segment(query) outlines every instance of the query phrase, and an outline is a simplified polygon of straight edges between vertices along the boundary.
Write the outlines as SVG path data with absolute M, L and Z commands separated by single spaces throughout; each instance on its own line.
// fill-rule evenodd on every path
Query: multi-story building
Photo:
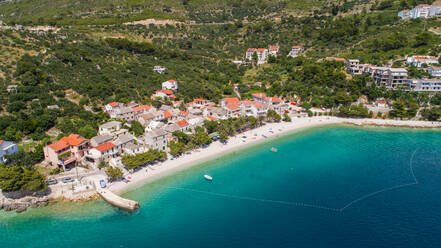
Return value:
M 239 104 L 239 102 L 240 102 L 238 98 L 234 97 L 230 98 L 223 98 L 221 101 L 221 107 L 225 107 L 228 104 Z
M 137 116 L 135 111 L 130 107 L 123 107 L 115 111 L 114 116 L 115 116 L 114 118 L 127 121 L 130 122 L 135 120 Z
M 166 89 L 164 90 L 156 90 L 154 94 L 150 97 L 153 98 L 168 98 L 173 101 L 174 100 L 176 99 L 176 96 L 174 95 L 172 90 Z
M 145 134 L 145 143 L 152 149 L 161 150 L 166 152 L 168 144 L 167 139 L 167 132 L 161 129 L 153 129 Z
M 432 92 L 440 92 L 441 90 L 441 79 L 410 79 L 409 81 L 408 79 L 408 84 L 412 91 L 423 92 L 421 91 Z
M 436 16 L 437 16 L 441 15 L 441 1 L 435 1 L 431 6 L 429 9 L 429 17 Z
M 271 55 L 275 57 L 276 57 L 279 51 L 279 46 L 277 45 L 270 45 L 268 51 L 269 55 Z
M 4 155 L 9 155 L 14 154 L 18 152 L 18 146 L 14 142 L 8 141 L 0 140 L 0 162 L 6 162 Z
M 107 134 L 103 135 L 99 135 L 94 137 L 90 139 L 90 142 L 92 147 L 96 147 L 97 146 L 113 140 L 113 136 L 109 135 L 110 134 Z
M 373 77 L 378 86 L 385 86 L 389 88 L 396 88 L 400 86 L 401 85 L 406 85 L 407 83 L 407 70 L 403 68 L 395 68 L 381 67 L 377 67 L 375 70 Z
M 125 134 L 127 135 L 122 135 L 115 139 L 112 143 L 115 144 L 116 148 L 120 151 L 125 147 L 130 144 L 134 144 L 135 142 L 135 138 L 134 136 L 130 134 Z
M 299 56 L 297 55 L 304 51 L 304 47 L 302 46 L 292 46 L 292 48 L 288 55 L 286 56 L 293 57 Z
M 436 77 L 441 77 L 441 67 L 439 66 L 432 66 L 428 68 L 427 71 L 431 76 Z
M 357 59 L 348 59 L 346 63 L 347 65 L 347 69 L 350 73 L 354 75 L 358 75 L 362 74 L 363 70 L 363 69 L 360 64 L 360 61 Z
M 265 93 L 253 93 L 252 96 L 253 100 L 260 102 L 264 102 L 265 98 L 267 97 Z
M 115 132 L 121 129 L 122 127 L 122 122 L 116 121 L 111 121 L 109 122 L 108 122 L 99 126 L 99 130 L 98 131 L 99 135 L 111 135 L 113 136 Z
M 175 80 L 169 80 L 162 83 L 162 90 L 177 90 L 178 88 L 178 82 Z
M 254 60 L 253 59 L 253 54 L 256 53 L 257 57 L 257 64 L 262 64 L 266 63 L 268 55 L 268 49 L 262 48 L 248 48 L 246 52 L 246 59 L 250 61 Z
M 433 56 L 411 56 L 406 59 L 406 63 L 410 65 L 412 65 L 416 67 L 421 67 L 424 65 L 437 64 L 438 62 L 437 58 Z
M 86 154 L 83 161 L 86 163 L 91 165 L 95 167 L 98 167 L 101 162 L 108 162 L 110 159 L 115 158 L 118 156 L 118 150 L 116 146 L 111 142 L 106 142 L 96 147 L 89 149 Z
M 68 166 L 76 162 L 81 162 L 86 152 L 90 146 L 89 140 L 82 137 L 77 134 L 71 134 L 70 136 L 64 137 L 57 141 L 51 144 L 44 147 L 44 151 L 45 161 L 52 164 L 52 165 L 56 165 L 64 169 Z
M 428 18 L 429 16 L 429 10 L 431 6 L 432 5 L 425 4 L 421 4 L 410 10 L 410 15 L 409 13 L 410 18 Z

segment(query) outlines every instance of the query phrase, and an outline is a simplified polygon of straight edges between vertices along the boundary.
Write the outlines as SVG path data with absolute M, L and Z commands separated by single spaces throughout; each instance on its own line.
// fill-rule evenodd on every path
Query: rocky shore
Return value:
M 4 197 L 1 198 L 0 203 L 0 210 L 8 211 L 12 211 L 14 210 L 18 213 L 26 211 L 30 206 L 31 208 L 38 207 L 43 207 L 48 205 L 49 203 L 49 199 L 47 196 L 41 197 L 29 196 L 28 196 L 18 199 L 12 199 Z

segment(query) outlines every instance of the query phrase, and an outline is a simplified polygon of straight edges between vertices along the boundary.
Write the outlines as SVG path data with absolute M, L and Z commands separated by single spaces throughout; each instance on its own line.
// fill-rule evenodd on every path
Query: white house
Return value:
M 403 10 L 399 12 L 398 11 L 398 16 L 402 19 L 406 19 L 410 18 L 410 10 L 409 10 L 405 9 L 407 10 Z
M 300 53 L 304 51 L 304 47 L 302 46 L 292 46 L 292 48 L 288 55 L 286 56 L 291 57 L 295 57 Z
M 416 67 L 421 67 L 424 65 L 437 64 L 438 62 L 437 58 L 433 56 L 411 56 L 406 59 L 406 63 L 410 65 L 412 65 Z
M 431 76 L 436 77 L 441 77 L 441 67 L 439 66 L 432 66 L 428 68 L 427 71 Z
M 190 128 L 190 125 L 185 119 L 177 122 L 176 123 L 178 126 L 180 130 L 181 131 L 183 132 Z
M 13 142 L 8 141 L 0 140 L 0 160 L 1 162 L 5 162 L 4 154 L 5 155 L 9 155 L 14 154 L 18 152 L 18 145 Z
M 428 18 L 429 16 L 429 10 L 431 6 L 427 4 L 421 4 L 410 10 L 410 15 L 409 13 L 410 18 Z
M 159 90 L 155 91 L 155 93 L 150 97 L 154 98 L 158 98 L 156 97 L 163 98 L 168 98 L 172 100 L 174 100 L 177 98 L 174 95 L 172 90 L 166 89 L 164 90 Z
M 279 51 L 279 46 L 277 45 L 270 45 L 268 51 L 269 55 L 271 55 L 275 57 L 276 57 Z
M 169 80 L 162 83 L 162 90 L 177 90 L 178 88 L 178 82 L 175 80 Z
M 114 158 L 118 156 L 118 151 L 115 145 L 116 144 L 110 143 L 112 142 L 107 142 L 96 147 L 89 149 L 86 154 L 84 158 L 85 162 L 92 165 L 96 167 L 97 166 L 102 162 L 106 162 L 110 160 L 112 158 Z
M 164 74 L 167 70 L 167 68 L 160 66 L 154 66 L 153 71 L 154 71 L 160 74 Z
M 435 1 L 431 6 L 429 9 L 429 15 L 430 17 L 434 16 L 438 16 L 441 15 L 441 1 Z
M 421 92 L 421 91 L 432 92 L 440 92 L 441 90 L 441 79 L 412 79 L 407 81 L 412 91 L 416 91 Z
M 252 61 L 253 54 L 256 53 L 257 57 L 257 64 L 262 64 L 266 63 L 267 58 L 269 53 L 268 54 L 268 49 L 262 48 L 248 48 L 246 52 L 246 59 L 250 61 Z

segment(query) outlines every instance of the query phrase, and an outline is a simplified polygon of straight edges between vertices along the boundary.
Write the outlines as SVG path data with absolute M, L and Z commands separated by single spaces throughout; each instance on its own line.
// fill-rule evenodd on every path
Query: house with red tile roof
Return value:
M 267 106 L 262 103 L 257 101 L 256 101 L 245 100 L 241 101 L 242 112 L 244 115 L 257 117 L 266 115 L 267 111 Z
M 176 99 L 176 96 L 174 96 L 173 91 L 169 89 L 164 89 L 166 90 L 156 90 L 154 94 L 150 97 L 154 99 L 158 97 L 161 98 L 168 98 L 172 100 Z
M 239 100 L 237 97 L 234 97 L 230 98 L 223 98 L 221 101 L 221 106 L 224 107 L 228 104 L 239 104 L 240 101 Z
M 170 112 L 166 111 L 165 110 L 163 114 L 165 119 L 168 119 L 172 117 L 172 114 Z
M 215 117 L 210 115 L 211 116 L 207 116 L 206 119 L 208 120 L 215 121 L 218 119 L 216 118 Z
M 409 65 L 411 65 L 417 67 L 423 67 L 423 65 L 427 65 L 436 64 L 438 63 L 438 59 L 436 57 L 432 56 L 411 56 L 406 59 L 406 63 Z
M 225 106 L 224 108 L 227 112 L 227 117 L 230 118 L 234 117 L 238 117 L 242 115 L 242 109 L 240 103 L 230 103 L 226 105 Z
M 124 105 L 123 103 L 115 102 L 111 102 L 107 104 L 106 104 L 104 108 L 104 110 L 111 118 L 115 118 L 113 116 L 115 112 L 123 107 L 124 107 Z
M 261 102 L 263 102 L 266 97 L 267 97 L 265 93 L 253 93 L 252 96 L 253 100 Z
M 277 45 L 270 45 L 268 51 L 269 55 L 275 56 L 276 57 L 278 53 L 279 49 L 279 46 Z
M 84 161 L 90 165 L 97 167 L 102 162 L 107 162 L 112 158 L 114 158 L 118 156 L 118 150 L 115 144 L 111 142 L 107 142 L 102 144 L 88 150 L 84 158 Z
M 304 51 L 304 47 L 302 46 L 295 45 L 297 46 L 292 46 L 291 50 L 287 56 L 290 57 L 294 57 L 299 56 L 297 55 Z
M 68 136 L 64 137 L 57 141 L 44 147 L 44 151 L 45 161 L 52 164 L 64 169 L 68 166 L 76 162 L 81 162 L 86 152 L 89 148 L 90 144 L 89 140 L 82 137 L 77 134 L 71 134 Z
M 180 121 L 177 121 L 176 123 L 181 131 L 185 131 L 190 128 L 190 124 L 184 119 Z
M 266 63 L 267 59 L 269 54 L 268 49 L 264 48 L 248 48 L 246 52 L 245 56 L 248 61 L 252 61 L 254 53 L 256 53 L 257 57 L 257 64 L 262 64 Z
M 149 105 L 140 105 L 138 106 L 132 107 L 132 110 L 137 113 L 135 114 L 137 115 L 149 112 L 149 111 L 154 109 L 154 107 Z

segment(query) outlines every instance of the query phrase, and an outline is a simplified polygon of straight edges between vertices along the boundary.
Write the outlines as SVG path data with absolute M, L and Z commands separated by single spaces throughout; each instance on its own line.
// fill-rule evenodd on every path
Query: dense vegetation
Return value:
M 151 100 L 150 95 L 161 86 L 161 82 L 174 78 L 179 82 L 178 99 L 189 103 L 195 96 L 218 102 L 223 96 L 235 96 L 232 84 L 238 83 L 241 98 L 251 98 L 251 93 L 262 92 L 298 102 L 308 110 L 313 107 L 328 109 L 328 114 L 350 117 L 371 117 L 372 113 L 360 103 L 360 99 L 374 100 L 383 97 L 394 107 L 389 118 L 412 118 L 416 116 L 430 120 L 438 120 L 440 116 L 441 95 L 390 90 L 375 86 L 369 77 L 361 76 L 352 77 L 345 72 L 343 63 L 325 60 L 328 56 L 360 59 L 362 63 L 403 65 L 403 58 L 407 55 L 427 54 L 439 56 L 441 39 L 435 32 L 441 29 L 440 19 L 399 20 L 397 11 L 423 3 L 431 3 L 431 0 L 347 0 L 311 1 L 297 0 L 275 1 L 222 1 L 206 0 L 126 1 L 122 0 L 74 2 L 65 0 L 39 1 L 22 0 L 2 3 L 0 10 L 1 19 L 11 25 L 16 23 L 26 25 L 43 24 L 58 25 L 58 29 L 35 32 L 0 29 L 0 139 L 22 142 L 29 137 L 32 145 L 20 157 L 11 160 L 13 165 L 28 171 L 28 166 L 42 159 L 40 148 L 53 138 L 60 138 L 70 133 L 78 133 L 87 138 L 93 137 L 99 125 L 109 118 L 101 111 L 104 104 L 111 101 L 148 103 L 158 107 L 172 102 Z M 247 47 L 266 47 L 279 43 L 281 57 L 271 58 L 269 64 L 261 66 L 235 66 L 230 60 L 242 60 Z M 260 124 L 261 120 L 241 118 L 205 124 L 205 129 L 209 134 L 216 130 L 223 139 L 240 131 Z M 170 144 L 174 154 L 208 143 L 209 139 L 203 129 L 192 135 L 178 134 L 178 141 Z M 151 17 L 182 21 L 213 22 L 224 23 L 211 25 L 193 25 L 182 22 L 163 25 L 123 25 L 124 22 L 144 19 Z M 302 56 L 294 59 L 285 57 L 292 45 L 303 45 L 306 49 Z M 411 68 L 408 73 L 412 77 L 428 76 L 422 69 Z M 287 116 L 271 113 L 267 119 L 272 121 L 289 120 Z M 143 127 L 135 121 L 129 129 L 138 135 L 143 132 Z M 165 66 L 168 70 L 165 75 L 152 72 L 155 65 Z M 133 169 L 140 164 L 133 158 L 125 158 Z M 17 85 L 17 90 L 6 91 L 8 85 Z M 263 87 L 253 86 L 256 81 L 263 81 Z
M 135 169 L 141 166 L 142 166 L 159 161 L 165 160 L 167 158 L 167 154 L 163 151 L 155 150 L 150 150 L 146 152 L 134 155 L 126 155 L 122 156 L 122 163 L 129 169 Z

